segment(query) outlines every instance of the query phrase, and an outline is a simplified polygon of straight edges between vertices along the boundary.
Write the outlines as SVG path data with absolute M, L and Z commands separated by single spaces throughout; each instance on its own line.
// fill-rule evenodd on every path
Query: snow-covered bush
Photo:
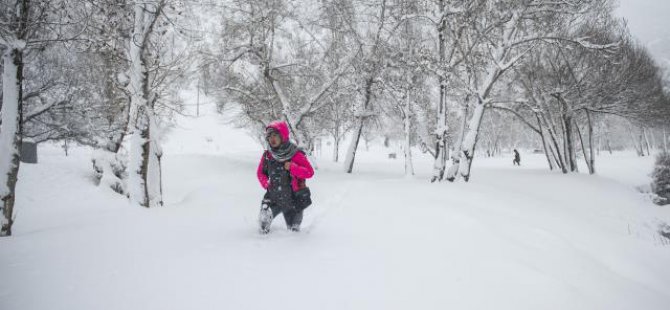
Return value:
M 655 195 L 654 202 L 660 205 L 670 204 L 670 153 L 665 152 L 658 155 L 656 161 L 654 170 L 652 174 L 652 190 Z
M 122 156 L 105 150 L 100 149 L 95 152 L 92 161 L 96 180 L 98 186 L 102 185 L 110 188 L 120 194 L 126 194 L 126 186 L 125 181 L 127 177 L 127 165 L 124 161 Z
M 661 242 L 665 245 L 670 245 L 670 225 L 669 225 L 665 223 L 662 223 L 659 225 L 658 232 L 661 236 L 665 238 L 666 239 L 661 239 Z

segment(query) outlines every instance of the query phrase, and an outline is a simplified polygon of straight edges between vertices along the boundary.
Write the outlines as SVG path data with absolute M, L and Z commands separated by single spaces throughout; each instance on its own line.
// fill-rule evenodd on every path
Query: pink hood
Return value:
M 283 121 L 273 121 L 266 126 L 266 131 L 268 128 L 272 128 L 278 131 L 282 138 L 282 142 L 286 142 L 289 141 L 289 131 L 287 123 Z

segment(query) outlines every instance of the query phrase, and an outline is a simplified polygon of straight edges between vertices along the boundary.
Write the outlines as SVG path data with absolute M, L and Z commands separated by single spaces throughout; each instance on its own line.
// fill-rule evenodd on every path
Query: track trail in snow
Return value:
M 326 219 L 329 215 L 338 211 L 339 209 L 344 208 L 344 201 L 351 193 L 351 188 L 355 186 L 354 182 L 348 183 L 334 195 L 330 195 L 329 198 L 324 201 L 320 201 L 311 206 L 312 210 L 307 210 L 304 212 L 313 212 L 313 214 L 307 217 L 308 221 L 303 224 L 303 233 L 310 234 L 316 228 L 320 222 Z

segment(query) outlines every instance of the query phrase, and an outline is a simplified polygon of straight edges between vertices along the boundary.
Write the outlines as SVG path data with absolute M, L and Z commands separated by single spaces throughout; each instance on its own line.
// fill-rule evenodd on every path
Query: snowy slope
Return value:
M 90 150 L 79 148 L 66 158 L 56 146 L 41 146 L 39 165 L 22 165 L 14 236 L 0 239 L 0 309 L 383 309 L 666 309 L 670 303 L 670 248 L 654 233 L 660 221 L 670 222 L 670 209 L 655 207 L 633 187 L 645 182 L 652 161 L 627 154 L 604 155 L 598 159 L 601 176 L 567 175 L 548 171 L 543 157 L 522 153 L 522 167 L 512 167 L 510 158 L 477 158 L 470 183 L 428 183 L 431 165 L 429 159 L 417 154 L 416 177 L 403 178 L 403 161 L 387 159 L 387 150 L 373 143 L 368 153 L 362 147 L 355 175 L 342 174 L 340 164 L 329 163 L 330 150 L 323 149 L 319 172 L 309 184 L 316 204 L 307 210 L 302 233 L 287 233 L 279 216 L 270 235 L 261 237 L 256 230 L 257 210 L 262 193 L 254 175 L 262 146 L 244 132 L 228 124 L 233 115 L 213 115 L 211 105 L 206 116 L 181 119 L 166 141 L 164 165 L 166 207 L 149 210 L 129 207 L 123 198 L 91 185 Z

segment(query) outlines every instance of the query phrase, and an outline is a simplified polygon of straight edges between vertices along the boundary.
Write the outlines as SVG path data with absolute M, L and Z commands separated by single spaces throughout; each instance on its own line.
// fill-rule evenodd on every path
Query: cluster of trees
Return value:
M 500 152 L 501 132 L 509 129 L 521 134 L 533 133 L 547 157 L 548 167 L 566 172 L 577 170 L 577 152 L 581 149 L 590 173 L 595 173 L 595 150 L 604 138 L 609 146 L 607 124 L 624 120 L 643 134 L 632 139 L 642 151 L 647 133 L 663 126 L 668 119 L 668 96 L 664 91 L 661 71 L 648 54 L 630 35 L 623 21 L 612 16 L 614 2 L 609 0 L 529 1 L 497 0 L 458 1 L 440 0 L 355 0 L 307 2 L 251 0 L 225 2 L 209 16 L 223 26 L 213 31 L 215 45 L 206 47 L 208 59 L 202 73 L 207 75 L 207 87 L 218 92 L 221 104 L 233 102 L 241 105 L 249 125 L 260 130 L 271 119 L 286 119 L 301 145 L 310 150 L 316 138 L 325 135 L 333 136 L 336 152 L 344 132 L 352 136 L 344 168 L 351 173 L 361 135 L 371 126 L 385 133 L 396 133 L 405 146 L 406 173 L 412 173 L 411 146 L 417 145 L 435 157 L 433 181 L 462 178 L 467 181 L 478 140 L 483 140 L 489 154 Z M 506 125 L 522 123 L 526 130 Z M 454 164 L 446 170 L 450 157 Z
M 665 132 L 670 113 L 667 91 L 663 89 L 663 74 L 646 51 L 630 36 L 624 22 L 612 16 L 614 0 L 233 0 L 211 1 L 158 0 L 0 0 L 0 51 L 2 55 L 2 123 L 0 129 L 0 197 L 2 201 L 2 234 L 11 234 L 14 193 L 19 165 L 18 150 L 22 140 L 76 142 L 98 148 L 93 164 L 100 183 L 128 196 L 133 203 L 147 207 L 161 205 L 161 134 L 174 112 L 180 112 L 179 85 L 196 84 L 221 105 L 238 104 L 244 116 L 242 125 L 262 132 L 269 120 L 285 119 L 299 145 L 312 151 L 320 137 L 329 136 L 335 143 L 334 161 L 344 137 L 350 137 L 343 170 L 352 173 L 361 137 L 373 136 L 400 140 L 405 154 L 405 173 L 413 174 L 411 147 L 417 147 L 435 157 L 432 181 L 469 179 L 478 144 L 490 155 L 500 153 L 505 144 L 528 143 L 544 150 L 549 168 L 576 172 L 580 149 L 590 171 L 594 174 L 596 153 L 616 143 L 616 130 L 623 125 L 641 155 L 657 136 L 667 143 Z
M 161 124 L 168 120 L 171 111 L 179 110 L 175 86 L 188 72 L 190 58 L 184 40 L 174 40 L 176 36 L 186 37 L 188 6 L 177 0 L 135 1 L 116 0 L 110 1 L 78 0 L 2 0 L 0 4 L 0 50 L 2 54 L 2 122 L 0 126 L 0 194 L 2 214 L 0 235 L 11 235 L 16 182 L 20 165 L 19 152 L 22 141 L 28 139 L 38 143 L 46 141 L 63 141 L 65 146 L 72 141 L 100 149 L 93 162 L 100 182 L 128 196 L 134 203 L 148 207 L 162 204 L 160 192 L 160 142 Z M 129 141 L 126 148 L 122 147 L 124 140 Z

